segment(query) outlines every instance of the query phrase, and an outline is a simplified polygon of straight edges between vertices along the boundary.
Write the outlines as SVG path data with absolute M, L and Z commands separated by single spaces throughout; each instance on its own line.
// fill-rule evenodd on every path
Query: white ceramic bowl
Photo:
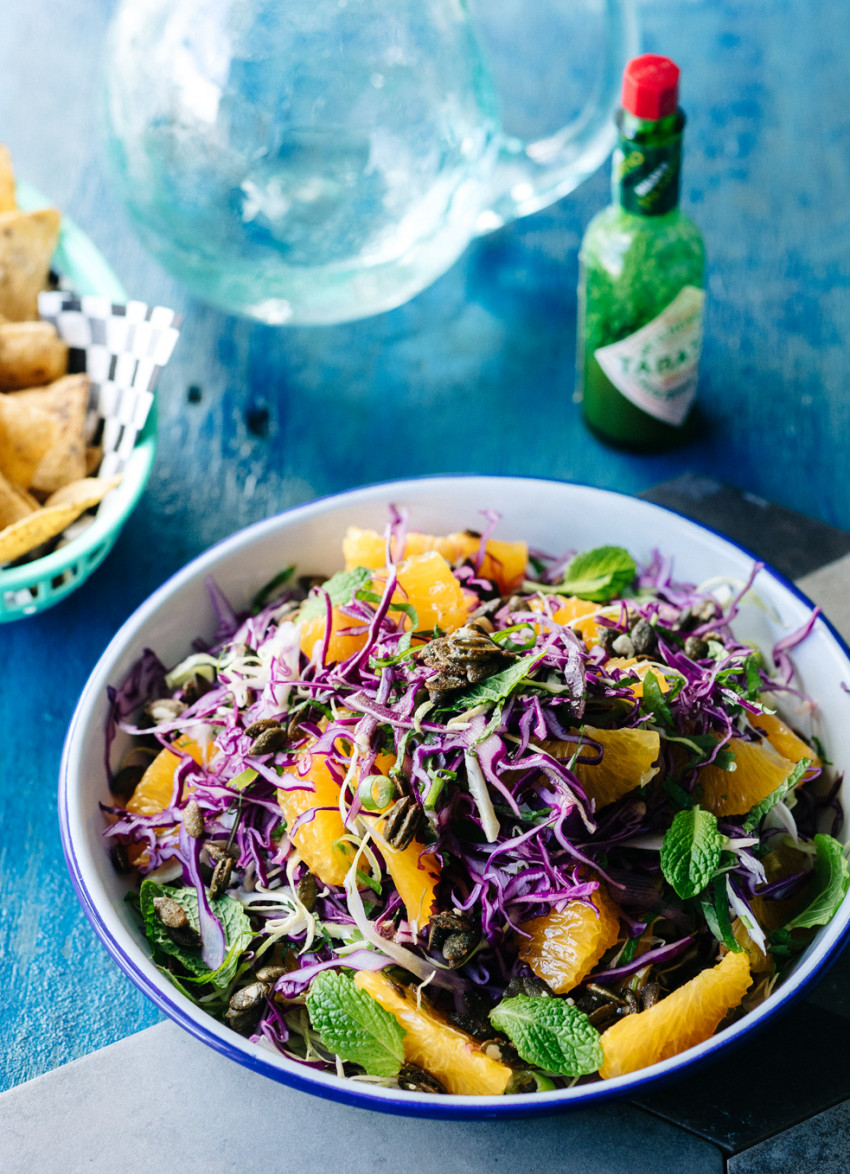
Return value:
M 495 509 L 503 515 L 496 535 L 554 553 L 606 544 L 625 545 L 639 561 L 647 561 L 656 548 L 674 557 L 675 578 L 698 583 L 720 575 L 744 582 L 753 568 L 753 556 L 718 534 L 653 504 L 594 488 L 537 479 L 461 476 L 412 480 L 367 487 L 308 504 L 248 527 L 200 556 L 162 586 L 126 622 L 105 651 L 85 687 L 67 736 L 62 762 L 59 806 L 64 849 L 76 891 L 97 933 L 123 970 L 164 1012 L 198 1038 L 247 1067 L 318 1095 L 383 1111 L 437 1117 L 497 1117 L 545 1113 L 645 1091 L 651 1083 L 680 1074 L 735 1044 L 801 994 L 835 956 L 849 926 L 850 899 L 819 933 L 780 988 L 755 1011 L 695 1049 L 638 1072 L 605 1082 L 528 1096 L 508 1097 L 431 1096 L 377 1088 L 309 1070 L 246 1040 L 194 1007 L 157 971 L 123 901 L 126 883 L 112 868 L 102 836 L 103 820 L 97 803 L 110 800 L 102 761 L 108 685 L 120 682 L 143 648 L 151 647 L 167 665 L 184 657 L 194 635 L 210 635 L 216 622 L 204 582 L 209 574 L 238 607 L 283 567 L 294 563 L 302 573 L 330 574 L 342 566 L 341 539 L 349 523 L 382 530 L 390 502 L 408 507 L 412 526 L 432 534 L 482 526 L 482 509 Z M 822 616 L 794 657 L 800 685 L 820 702 L 816 729 L 837 765 L 850 763 L 850 697 L 841 686 L 850 680 L 850 653 Z M 737 634 L 769 650 L 775 641 L 801 627 L 811 614 L 812 604 L 779 574 L 764 570 L 757 579 L 758 603 L 745 604 L 735 625 Z

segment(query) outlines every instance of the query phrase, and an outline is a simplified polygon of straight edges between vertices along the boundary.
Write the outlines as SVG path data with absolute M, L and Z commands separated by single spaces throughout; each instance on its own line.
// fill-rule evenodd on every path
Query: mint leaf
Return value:
M 221 922 L 225 933 L 227 952 L 221 965 L 214 972 L 203 962 L 199 949 L 191 949 L 174 941 L 157 915 L 153 902 L 156 897 L 167 897 L 177 902 L 185 912 L 189 922 L 195 930 L 199 931 L 198 904 L 197 894 L 193 888 L 161 885 L 148 878 L 141 883 L 139 898 L 146 936 L 151 946 L 155 961 L 161 962 L 163 954 L 173 956 L 193 978 L 184 980 L 199 983 L 211 983 L 217 987 L 227 987 L 235 975 L 240 957 L 255 936 L 243 904 L 225 894 L 211 902 L 212 911 Z
M 830 921 L 844 897 L 850 885 L 850 869 L 841 843 L 829 835 L 815 834 L 814 841 L 817 853 L 814 868 L 817 894 L 805 909 L 782 927 L 787 931 L 824 925 Z
M 357 986 L 352 975 L 340 971 L 326 970 L 316 975 L 311 984 L 306 1001 L 311 1023 L 326 1047 L 341 1058 L 359 1064 L 370 1075 L 391 1077 L 397 1074 L 404 1059 L 403 1039 L 406 1033 L 394 1016 L 368 994 Z
M 727 879 L 725 873 L 714 876 L 711 885 L 712 896 L 704 895 L 699 898 L 702 911 L 709 929 L 715 938 L 733 952 L 740 952 L 742 948 L 735 938 L 733 933 L 729 912 L 727 885 Z
M 718 830 L 716 816 L 696 805 L 688 810 L 678 812 L 665 833 L 660 855 L 660 863 L 664 876 L 681 899 L 693 898 L 704 889 L 720 865 L 723 839 Z
M 299 622 L 306 622 L 325 615 L 326 607 L 325 592 L 330 598 L 331 606 L 335 607 L 353 602 L 357 591 L 375 575 L 373 571 L 363 567 L 356 567 L 349 571 L 338 572 L 323 584 L 320 590 L 312 592 L 301 608 L 299 615 Z
M 665 726 L 672 726 L 673 722 L 672 712 L 658 681 L 655 672 L 650 669 L 643 678 L 643 694 L 642 705 L 645 711 L 649 712 L 659 723 Z
M 753 807 L 742 824 L 745 831 L 751 831 L 755 829 L 767 813 L 786 797 L 796 787 L 811 764 L 812 759 L 802 758 L 783 783 L 770 794 Z
M 505 700 L 517 685 L 529 676 L 544 654 L 542 651 L 534 655 L 522 658 L 515 662 L 506 669 L 489 677 L 475 685 L 454 696 L 445 708 L 466 709 L 482 704 L 491 703 L 497 704 Z
M 575 556 L 567 568 L 563 582 L 558 587 L 559 591 L 594 602 L 605 603 L 620 596 L 636 577 L 637 569 L 634 559 L 624 548 L 615 546 L 604 546 Z
M 508 1036 L 522 1059 L 544 1071 L 574 1077 L 596 1072 L 604 1060 L 598 1031 L 590 1022 L 587 1015 L 572 1004 L 556 997 L 519 995 L 504 1000 L 489 1013 L 493 1026 Z

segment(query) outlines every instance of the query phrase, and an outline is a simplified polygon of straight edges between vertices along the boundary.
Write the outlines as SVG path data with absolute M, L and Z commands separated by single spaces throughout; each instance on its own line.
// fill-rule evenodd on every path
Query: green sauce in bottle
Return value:
M 678 68 L 667 58 L 646 54 L 629 62 L 624 75 L 623 106 L 618 115 L 619 142 L 613 160 L 612 204 L 594 218 L 585 233 L 580 252 L 578 340 L 578 392 L 586 425 L 603 440 L 621 448 L 642 451 L 666 449 L 684 439 L 696 393 L 697 371 L 701 347 L 705 250 L 698 227 L 678 209 L 684 115 L 678 107 Z

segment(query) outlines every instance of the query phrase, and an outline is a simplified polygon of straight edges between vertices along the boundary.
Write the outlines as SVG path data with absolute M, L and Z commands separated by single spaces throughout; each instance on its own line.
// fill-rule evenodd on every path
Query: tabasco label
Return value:
M 625 398 L 648 414 L 673 426 L 679 426 L 684 422 L 696 396 L 698 367 L 702 344 L 704 291 L 688 284 L 661 313 L 636 332 L 612 344 L 596 349 L 595 356 L 606 376 Z

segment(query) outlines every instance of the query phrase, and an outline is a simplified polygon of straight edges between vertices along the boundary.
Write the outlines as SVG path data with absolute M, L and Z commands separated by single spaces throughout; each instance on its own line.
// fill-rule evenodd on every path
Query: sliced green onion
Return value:
M 165 680 L 167 687 L 172 690 L 182 685 L 195 675 L 204 677 L 208 682 L 214 682 L 219 662 L 217 658 L 205 653 L 197 653 L 191 655 L 182 661 L 166 675 Z
M 229 786 L 237 790 L 242 791 L 255 781 L 259 773 L 254 768 L 247 768 L 229 781 Z
M 434 810 L 441 794 L 447 783 L 456 779 L 456 772 L 440 769 L 436 769 L 428 772 L 432 781 L 424 801 L 424 806 L 426 810 Z
M 396 796 L 396 788 L 393 780 L 383 774 L 374 774 L 363 777 L 358 786 L 358 796 L 362 806 L 365 810 L 375 812 L 382 811 L 388 807 Z

